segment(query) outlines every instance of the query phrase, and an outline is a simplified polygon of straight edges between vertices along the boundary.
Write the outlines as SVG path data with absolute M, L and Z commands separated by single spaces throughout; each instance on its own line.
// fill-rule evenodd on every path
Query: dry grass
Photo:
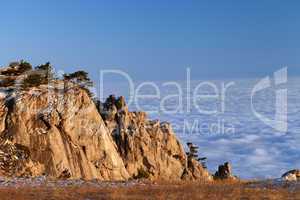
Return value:
M 291 191 L 287 188 L 279 188 L 275 189 L 274 187 L 270 186 L 263 188 L 251 188 L 247 187 L 247 183 L 237 182 L 200 183 L 185 183 L 181 182 L 177 183 L 169 183 L 162 182 L 154 184 L 146 183 L 145 185 L 141 185 L 115 188 L 111 187 L 90 187 L 86 186 L 78 187 L 68 187 L 60 188 L 40 187 L 34 188 L 24 187 L 16 189 L 14 188 L 0 188 L 0 199 L 28 200 L 41 199 L 53 200 L 60 199 L 66 200 L 73 199 L 194 199 L 217 200 L 225 199 L 232 200 L 249 200 L 247 199 L 260 200 L 276 199 L 280 200 L 291 199 L 300 200 L 300 191 Z

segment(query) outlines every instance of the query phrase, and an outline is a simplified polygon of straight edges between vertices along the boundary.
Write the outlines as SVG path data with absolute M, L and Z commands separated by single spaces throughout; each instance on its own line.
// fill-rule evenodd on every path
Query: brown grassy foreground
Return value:
M 26 186 L 18 188 L 10 187 L 6 187 L 0 188 L 0 199 L 17 200 L 26 200 L 43 199 L 52 200 L 61 199 L 65 200 L 74 199 L 90 199 L 88 200 L 97 199 L 194 199 L 217 200 L 225 199 L 232 200 L 246 200 L 251 199 L 258 200 L 279 199 L 277 200 L 293 199 L 300 200 L 300 189 L 292 190 L 287 187 L 276 188 L 270 185 L 263 187 L 249 187 L 247 183 L 236 182 L 234 183 L 230 182 L 208 183 L 182 183 L 151 183 L 139 184 L 134 186 L 118 187 L 113 187 L 69 186 L 61 188 L 51 187 L 26 187 Z

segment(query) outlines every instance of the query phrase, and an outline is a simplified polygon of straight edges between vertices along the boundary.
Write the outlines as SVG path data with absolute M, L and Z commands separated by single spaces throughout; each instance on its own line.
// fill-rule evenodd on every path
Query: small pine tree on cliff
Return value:
M 1 75 L 8 76 L 18 76 L 23 74 L 28 71 L 32 70 L 32 68 L 31 64 L 23 60 L 19 61 L 21 62 L 13 62 L 9 64 L 9 68 L 6 70 L 1 72 Z
M 51 64 L 49 63 L 51 62 L 48 62 L 46 63 L 35 67 L 35 71 L 37 71 L 41 73 L 42 76 L 42 73 L 45 78 L 47 82 L 53 80 L 54 76 L 53 68 Z
M 88 76 L 88 73 L 84 71 L 80 70 L 70 74 L 65 74 L 64 77 L 65 80 L 71 80 L 80 85 L 84 85 L 86 87 L 92 87 L 93 85 L 93 83 Z
M 64 80 L 69 81 L 71 81 L 75 83 L 85 90 L 87 90 L 86 91 L 90 97 L 93 97 L 93 93 L 88 89 L 93 86 L 93 82 L 91 80 L 88 76 L 88 73 L 84 71 L 80 70 L 73 73 L 68 74 L 64 74 Z
M 45 64 L 43 64 L 35 67 L 34 70 L 31 70 L 23 81 L 21 85 L 22 88 L 24 89 L 32 87 L 36 87 L 43 84 L 48 84 L 54 78 L 54 74 L 53 69 L 50 63 L 48 62 Z
M 23 60 L 21 60 L 19 64 L 19 70 L 20 74 L 22 74 L 28 71 L 32 70 L 32 65 L 30 63 Z
M 32 87 L 36 87 L 42 84 L 46 84 L 47 82 L 46 80 L 41 74 L 37 73 L 32 73 L 28 75 L 23 81 L 21 85 L 22 88 L 25 89 Z
M 189 146 L 189 152 L 186 153 L 188 157 L 188 161 L 192 160 L 192 159 L 196 160 L 201 163 L 201 165 L 204 167 L 202 168 L 207 168 L 206 163 L 207 158 L 205 157 L 199 157 L 198 155 L 198 151 L 199 147 L 195 145 L 194 144 L 189 142 L 190 143 L 187 143 L 188 148 Z

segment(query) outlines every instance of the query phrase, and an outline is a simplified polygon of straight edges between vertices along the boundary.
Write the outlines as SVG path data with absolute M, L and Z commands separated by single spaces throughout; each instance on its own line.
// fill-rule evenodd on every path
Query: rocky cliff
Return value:
M 189 164 L 185 151 L 173 132 L 171 125 L 166 122 L 161 122 L 157 120 L 152 121 L 147 119 L 146 113 L 142 112 L 129 112 L 123 97 L 115 98 L 114 96 L 110 96 L 105 103 L 99 105 L 99 111 L 115 142 L 119 153 L 123 161 L 127 171 L 131 177 L 141 176 L 145 175 L 152 179 L 165 179 L 169 180 L 176 179 L 198 179 L 202 178 L 207 179 L 211 177 L 199 162 L 193 162 L 193 164 Z
M 170 124 L 148 120 L 145 112 L 129 112 L 123 97 L 117 98 L 111 96 L 103 103 L 99 102 L 95 103 L 85 89 L 68 81 L 56 80 L 49 85 L 44 84 L 24 89 L 11 89 L 3 88 L 0 97 L 0 174 L 8 176 L 35 176 L 44 175 L 57 178 L 76 178 L 110 180 L 126 180 L 132 178 L 165 179 L 172 180 L 187 179 L 191 180 L 200 179 L 208 180 L 212 178 L 199 162 L 189 161 L 183 148 L 173 132 Z
M 41 86 L 27 91 L 18 92 L 18 94 L 12 94 L 1 100 L 1 135 L 2 141 L 12 144 L 16 151 L 21 150 L 25 151 L 15 155 L 16 167 L 12 169 L 8 168 L 3 170 L 5 174 L 20 175 L 27 175 L 31 176 L 44 174 L 55 177 L 60 177 L 87 178 L 85 179 L 97 178 L 105 180 L 121 180 L 129 178 L 128 174 L 105 125 L 94 104 L 84 90 L 76 87 L 51 92 Z

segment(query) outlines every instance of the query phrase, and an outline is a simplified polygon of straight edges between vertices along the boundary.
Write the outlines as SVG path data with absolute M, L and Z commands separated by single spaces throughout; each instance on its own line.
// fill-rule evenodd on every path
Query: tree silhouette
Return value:
M 78 84 L 80 85 L 84 85 L 86 87 L 92 87 L 93 85 L 93 83 L 88 76 L 88 73 L 84 71 L 80 70 L 70 74 L 64 74 L 64 78 L 65 80 L 69 80 L 73 81 Z
M 94 96 L 92 92 L 88 89 L 93 86 L 93 82 L 91 80 L 88 76 L 88 73 L 82 70 L 80 70 L 73 73 L 67 74 L 62 75 L 64 76 L 64 80 L 73 82 L 79 86 L 86 91 L 89 96 L 92 97 Z
M 32 70 L 32 65 L 30 63 L 23 60 L 21 60 L 19 64 L 19 70 L 20 74 L 24 73 L 24 72 Z
M 8 76 L 18 76 L 23 74 L 28 71 L 32 70 L 32 68 L 31 64 L 23 60 L 19 61 L 21 62 L 14 62 L 10 63 L 8 68 L 6 70 L 2 71 L 1 70 L 1 75 Z
M 198 149 L 200 148 L 192 143 L 188 142 L 187 145 L 189 148 L 189 152 L 186 153 L 188 157 L 188 160 L 192 160 L 192 159 L 196 160 L 201 163 L 201 164 L 203 168 L 207 168 L 206 163 L 207 158 L 205 157 L 199 157 L 198 154 Z
M 51 62 L 48 62 L 46 63 L 35 67 L 35 71 L 37 71 L 41 73 L 41 75 L 44 74 L 45 79 L 48 81 L 53 80 L 54 76 L 53 68 L 50 63 Z

